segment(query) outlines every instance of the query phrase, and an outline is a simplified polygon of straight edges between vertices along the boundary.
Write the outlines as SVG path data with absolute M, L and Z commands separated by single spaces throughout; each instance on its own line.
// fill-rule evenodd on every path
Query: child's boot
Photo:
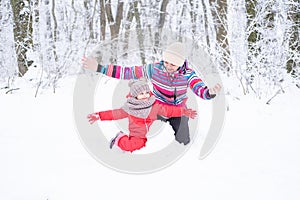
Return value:
M 110 149 L 112 149 L 112 148 L 116 143 L 117 145 L 119 140 L 122 136 L 126 135 L 121 131 L 117 133 L 115 137 L 111 139 L 110 143 L 110 147 L 109 145 Z

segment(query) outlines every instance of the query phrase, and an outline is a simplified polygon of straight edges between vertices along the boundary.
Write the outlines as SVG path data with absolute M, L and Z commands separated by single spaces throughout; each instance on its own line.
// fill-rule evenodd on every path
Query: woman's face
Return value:
M 166 61 L 164 61 L 164 65 L 168 73 L 172 73 L 176 72 L 179 67 L 179 66 L 173 64 Z
M 137 97 L 135 97 L 139 100 L 145 100 L 149 99 L 150 95 L 150 92 L 148 91 L 144 91 L 140 93 L 139 93 Z

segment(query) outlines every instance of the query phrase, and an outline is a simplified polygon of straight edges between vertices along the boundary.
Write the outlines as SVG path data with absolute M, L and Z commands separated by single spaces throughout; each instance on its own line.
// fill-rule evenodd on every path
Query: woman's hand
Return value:
M 212 95 L 216 95 L 219 91 L 220 93 L 221 88 L 222 88 L 220 84 L 219 83 L 217 84 L 211 88 L 209 90 L 209 94 Z
M 98 64 L 97 60 L 93 57 L 87 57 L 83 56 L 82 60 L 82 64 L 83 68 L 94 71 L 97 71 Z

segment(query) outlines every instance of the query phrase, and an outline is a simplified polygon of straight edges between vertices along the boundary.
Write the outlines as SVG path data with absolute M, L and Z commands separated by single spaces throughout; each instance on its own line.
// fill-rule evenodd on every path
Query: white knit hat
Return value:
M 183 44 L 179 42 L 175 42 L 168 46 L 164 52 L 163 53 L 163 60 L 170 63 L 178 66 L 182 66 L 184 63 L 185 57 L 185 53 L 184 46 Z

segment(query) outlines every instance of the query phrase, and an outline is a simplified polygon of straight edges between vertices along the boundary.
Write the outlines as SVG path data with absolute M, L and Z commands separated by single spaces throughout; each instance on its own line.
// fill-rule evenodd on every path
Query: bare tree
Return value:
M 258 33 L 255 27 L 257 26 L 255 25 L 257 24 L 253 23 L 256 16 L 256 9 L 255 9 L 257 4 L 256 0 L 245 0 L 246 4 L 246 8 L 248 18 L 247 23 L 248 30 L 250 30 L 251 31 L 247 33 L 250 35 L 248 37 L 248 42 L 251 43 L 255 43 L 258 39 Z
M 142 63 L 143 64 L 145 64 L 145 51 L 143 41 L 143 36 L 141 22 L 140 15 L 138 7 L 138 1 L 135 1 L 134 4 L 134 14 L 136 21 L 137 25 L 136 26 L 137 33 L 139 46 L 140 48 L 140 55 Z
M 41 50 L 40 30 L 40 26 L 39 25 L 40 19 L 39 0 L 34 0 L 32 9 L 33 11 L 33 48 L 36 53 L 37 51 L 38 56 L 37 57 L 38 60 L 36 62 L 39 66 L 41 70 L 40 76 L 38 81 L 37 82 L 35 97 L 37 97 L 38 93 L 39 90 L 43 80 L 44 71 L 43 58 L 43 54 Z
M 216 45 L 219 50 L 220 54 L 218 57 L 221 59 L 218 59 L 221 68 L 226 71 L 229 71 L 231 66 L 230 61 L 230 55 L 228 42 L 227 29 L 227 1 L 225 0 L 209 0 L 212 14 L 214 22 L 214 26 L 216 30 L 216 35 L 217 43 Z
M 74 14 L 74 18 L 72 22 L 71 29 L 69 35 L 69 42 L 72 42 L 73 40 L 73 32 L 75 29 L 75 28 L 77 21 L 78 15 L 78 11 L 75 6 L 74 1 L 76 0 L 72 0 L 71 5 L 72 11 Z
M 57 24 L 57 20 L 55 12 L 55 9 L 56 5 L 55 0 L 52 0 L 51 14 L 53 21 L 53 30 L 51 31 L 53 35 L 53 40 L 52 45 L 53 51 L 55 62 L 59 61 L 58 60 L 57 52 L 56 50 L 57 34 L 58 25 Z
M 131 28 L 132 21 L 134 17 L 135 11 L 134 6 L 135 8 L 134 2 L 130 2 L 125 21 L 123 22 L 125 31 L 124 39 L 124 43 L 123 52 L 126 52 L 127 52 L 129 45 L 130 27 Z M 124 56 L 126 58 L 128 54 L 126 53 L 124 53 L 123 57 Z
M 204 1 L 201 1 L 204 15 L 204 23 L 203 21 L 205 29 L 206 42 L 206 46 L 208 47 L 212 46 L 209 44 L 211 43 L 209 35 L 210 35 L 209 32 L 210 32 L 209 30 L 210 28 L 209 23 L 209 19 L 208 21 L 209 17 L 208 10 L 208 5 L 206 5 Z
M 165 21 L 166 17 L 166 12 L 167 6 L 169 2 L 169 0 L 163 0 L 161 4 L 160 13 L 159 17 L 158 24 L 159 29 L 162 29 L 164 26 Z
M 27 59 L 27 52 L 31 47 L 32 49 L 32 13 L 30 12 L 28 6 L 27 8 L 25 7 L 29 5 L 30 2 L 27 0 L 17 1 L 19 0 L 11 0 L 11 4 L 13 12 L 14 28 L 13 28 L 15 43 L 15 47 L 17 58 L 19 76 L 22 76 L 27 72 L 28 68 L 32 65 L 33 61 Z
M 291 26 L 287 32 L 287 34 L 289 42 L 289 55 L 286 66 L 287 68 L 287 72 L 291 74 L 294 78 L 298 80 L 297 86 L 300 87 L 300 44 L 299 40 L 300 36 L 300 11 L 299 2 L 295 0 L 294 0 L 290 2 L 290 5 L 287 14 L 288 20 L 290 21 L 291 25 Z
M 158 29 L 156 33 L 155 34 L 155 47 L 159 47 L 160 46 L 160 42 L 161 38 L 160 39 L 161 32 L 164 26 L 166 19 L 166 15 L 167 11 L 166 11 L 169 1 L 170 0 L 163 0 L 161 4 L 160 11 L 160 12 L 157 25 Z
M 110 59 L 112 63 L 115 63 L 117 59 L 117 46 L 119 33 L 120 31 L 121 21 L 123 18 L 123 10 L 124 2 L 120 0 L 118 0 L 117 7 L 116 15 L 114 17 L 112 10 L 112 5 L 111 0 L 105 0 L 104 8 L 105 8 L 106 15 L 110 30 L 111 42 L 111 54 Z
M 116 16 L 114 17 L 112 12 L 111 1 L 112 0 L 106 0 L 105 3 L 105 8 L 106 14 L 108 21 L 110 29 L 111 38 L 112 40 L 118 37 L 119 32 L 121 23 L 121 21 L 123 18 L 123 10 L 124 2 L 120 0 L 118 1 L 117 8 Z
M 105 9 L 104 0 L 99 0 L 100 8 L 100 30 L 101 34 L 100 38 L 101 40 L 105 40 L 106 34 L 106 18 Z
M 97 0 L 94 0 L 93 6 L 91 0 L 84 0 L 83 5 L 84 5 L 85 13 L 85 19 L 87 23 L 89 36 L 89 40 L 91 40 L 95 39 L 94 28 L 94 16 L 95 16 Z
M 195 4 L 195 0 L 189 0 L 190 8 L 190 13 L 192 28 L 191 26 L 192 33 L 192 37 L 194 37 L 196 33 L 197 23 L 197 14 L 198 16 L 197 10 L 199 9 L 197 9 L 199 5 L 196 2 Z

